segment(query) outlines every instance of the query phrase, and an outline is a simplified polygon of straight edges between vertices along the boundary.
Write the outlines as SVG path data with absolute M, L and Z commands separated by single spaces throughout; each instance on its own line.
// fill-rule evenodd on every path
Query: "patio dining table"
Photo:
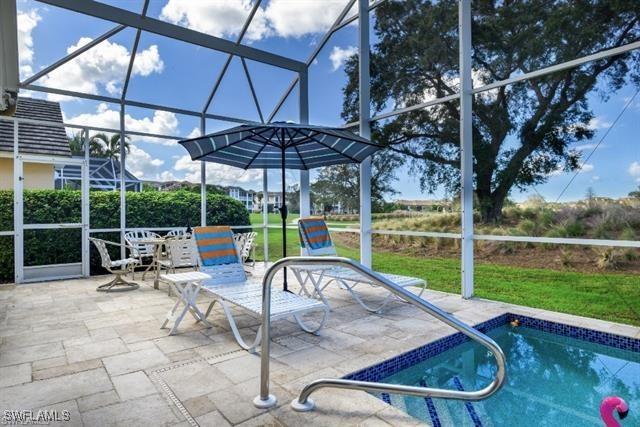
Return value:
M 159 289 L 160 264 L 160 260 L 162 253 L 162 246 L 166 243 L 166 238 L 162 237 L 156 238 L 144 238 L 136 240 L 136 243 L 147 245 L 151 245 L 154 247 L 152 260 L 148 267 L 143 273 L 142 280 L 144 280 L 146 275 L 150 270 L 154 270 L 154 289 Z

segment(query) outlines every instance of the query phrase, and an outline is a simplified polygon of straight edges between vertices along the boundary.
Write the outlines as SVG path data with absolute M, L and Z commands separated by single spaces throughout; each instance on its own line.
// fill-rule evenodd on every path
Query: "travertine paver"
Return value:
M 96 369 L 78 373 L 4 388 L 0 394 L 0 408 L 16 410 L 23 409 L 36 409 L 48 405 L 78 398 L 84 396 L 111 389 L 112 385 L 107 373 L 102 369 Z
M 0 368 L 0 388 L 28 382 L 32 381 L 31 380 L 31 363 L 23 363 L 25 364 L 14 365 Z
M 90 341 L 84 344 L 72 346 L 65 346 L 65 350 L 68 362 L 71 363 L 102 358 L 104 357 L 129 352 L 123 341 L 119 338 L 109 339 L 109 340 L 94 342 Z
M 112 381 L 119 396 L 122 401 L 143 397 L 158 392 L 145 373 L 141 371 L 139 371 L 128 374 L 112 377 Z
M 318 408 L 310 413 L 296 413 L 288 405 L 304 385 L 320 377 L 339 377 L 455 332 L 416 308 L 394 300 L 384 314 L 368 314 L 346 292 L 332 285 L 326 291 L 333 309 L 325 326 L 318 335 L 304 334 L 294 322 L 279 320 L 272 325 L 270 391 L 278 397 L 278 406 L 268 411 L 255 408 L 251 401 L 259 392 L 260 359 L 240 349 L 230 332 L 227 321 L 219 307 L 210 315 L 211 329 L 188 318 L 180 326 L 180 335 L 170 336 L 159 327 L 174 299 L 167 296 L 165 284 L 155 291 L 148 280 L 137 291 L 111 294 L 96 293 L 95 288 L 105 277 L 17 286 L 0 286 L 0 409 L 52 409 L 70 411 L 71 421 L 65 425 L 106 425 L 123 426 L 166 425 L 187 427 L 191 425 L 169 398 L 167 390 L 175 396 L 190 416 L 201 426 L 320 426 L 337 425 L 390 426 L 420 425 L 415 419 L 363 392 L 323 389 L 313 395 Z M 468 323 L 477 323 L 508 311 L 639 338 L 640 328 L 478 299 L 464 300 L 457 295 L 427 290 L 425 298 Z M 234 309 L 242 335 L 249 337 L 255 334 L 260 321 Z M 380 298 L 384 290 L 362 287 L 368 299 Z M 209 300 L 202 294 L 200 306 L 205 307 Z
M 161 351 L 154 347 L 154 348 L 145 349 L 108 357 L 104 358 L 103 362 L 110 375 L 119 375 L 139 370 L 146 369 L 169 363 L 169 360 Z
M 130 400 L 112 405 L 89 411 L 82 414 L 82 419 L 85 426 L 134 426 L 139 427 L 150 426 L 163 426 L 180 421 L 177 417 L 167 405 L 166 401 L 158 394 L 154 394 L 140 399 Z

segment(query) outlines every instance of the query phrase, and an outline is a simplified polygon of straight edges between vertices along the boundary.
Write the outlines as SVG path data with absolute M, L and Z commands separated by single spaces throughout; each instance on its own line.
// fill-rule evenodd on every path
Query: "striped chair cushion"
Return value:
M 332 247 L 333 245 L 327 226 L 323 218 L 310 218 L 299 219 L 298 226 L 301 246 L 305 248 L 305 241 L 309 245 L 311 250 L 315 250 L 325 248 Z
M 195 227 L 194 234 L 199 254 L 202 261 L 202 265 L 207 266 L 230 264 L 239 262 L 236 248 L 231 229 L 227 226 L 210 226 L 206 227 Z

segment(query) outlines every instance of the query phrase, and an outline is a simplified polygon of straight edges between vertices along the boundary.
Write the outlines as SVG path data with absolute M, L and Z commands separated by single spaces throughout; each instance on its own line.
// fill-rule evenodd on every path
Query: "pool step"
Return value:
M 436 409 L 435 405 L 433 401 L 430 397 L 425 397 L 424 399 L 433 427 L 442 427 L 442 425 Z M 422 378 L 418 384 L 422 387 L 427 387 L 426 381 Z
M 475 427 L 483 427 L 483 424 L 472 402 L 467 400 L 464 404 L 468 414 L 472 421 Z M 453 382 L 457 390 L 464 391 L 464 388 L 460 380 L 457 376 L 453 376 Z

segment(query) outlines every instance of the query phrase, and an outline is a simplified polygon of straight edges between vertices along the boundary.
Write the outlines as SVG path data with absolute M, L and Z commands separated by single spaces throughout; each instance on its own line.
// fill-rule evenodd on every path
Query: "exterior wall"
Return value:
M 24 189 L 54 189 L 54 166 L 50 164 L 24 163 L 24 174 L 25 178 Z M 0 189 L 5 190 L 13 190 L 13 159 L 4 157 L 0 159 Z
M 254 203 L 254 192 L 244 190 L 240 188 L 236 187 L 230 187 L 227 192 L 228 196 L 243 203 L 247 210 L 252 211 Z

